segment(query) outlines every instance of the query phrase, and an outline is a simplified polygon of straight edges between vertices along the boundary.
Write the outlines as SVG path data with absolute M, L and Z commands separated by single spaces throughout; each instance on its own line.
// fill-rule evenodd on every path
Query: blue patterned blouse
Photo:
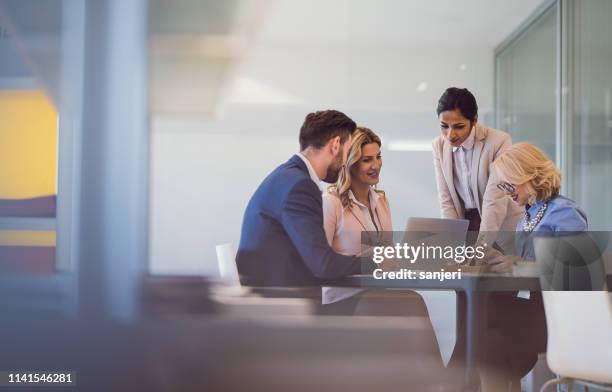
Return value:
M 558 195 L 552 198 L 548 201 L 548 206 L 540 221 L 530 233 L 524 231 L 525 217 L 524 215 L 517 224 L 517 249 L 524 260 L 535 260 L 535 254 L 532 239 L 534 235 L 549 233 L 557 233 L 561 235 L 565 232 L 568 234 L 579 232 L 586 231 L 588 227 L 586 214 L 580 209 L 574 201 L 563 196 Z M 526 212 L 532 220 L 543 205 L 545 201 L 539 201 L 533 205 L 526 205 Z

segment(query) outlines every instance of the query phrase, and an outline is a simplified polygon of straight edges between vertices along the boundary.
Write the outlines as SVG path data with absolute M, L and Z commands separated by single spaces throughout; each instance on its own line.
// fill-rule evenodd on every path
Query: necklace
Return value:
M 375 234 L 367 229 L 363 223 L 357 216 L 354 212 L 351 205 L 350 207 L 349 205 L 349 210 L 355 219 L 356 219 L 363 229 L 363 232 L 365 232 L 369 234 L 370 240 L 373 242 L 369 245 L 376 245 L 380 244 L 381 234 L 377 224 L 376 226 L 376 220 L 372 215 L 372 222 L 376 230 L 376 234 Z M 379 218 L 377 210 L 375 210 L 376 217 L 380 224 L 380 218 Z
M 523 231 L 532 232 L 541 220 L 548 206 L 548 201 L 546 201 L 539 209 L 533 219 L 530 219 L 530 216 L 526 209 L 524 217 Z

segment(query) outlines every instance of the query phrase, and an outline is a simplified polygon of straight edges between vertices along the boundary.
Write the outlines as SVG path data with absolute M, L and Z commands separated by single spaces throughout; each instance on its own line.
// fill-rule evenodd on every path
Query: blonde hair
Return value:
M 368 128 L 358 126 L 352 135 L 351 145 L 349 151 L 346 165 L 341 169 L 336 183 L 328 187 L 328 193 L 336 193 L 340 198 L 343 207 L 346 207 L 352 204 L 348 194 L 351 187 L 351 176 L 350 171 L 353 166 L 358 163 L 362 156 L 362 149 L 364 145 L 375 143 L 380 147 L 382 146 L 381 139 L 373 131 Z M 378 190 L 376 191 L 384 195 L 384 191 Z
M 559 194 L 561 179 L 560 173 L 554 162 L 540 149 L 533 144 L 522 142 L 513 145 L 504 151 L 493 163 L 493 167 L 499 179 L 515 185 L 525 184 L 529 196 L 528 203 L 532 205 L 539 201 L 549 199 Z

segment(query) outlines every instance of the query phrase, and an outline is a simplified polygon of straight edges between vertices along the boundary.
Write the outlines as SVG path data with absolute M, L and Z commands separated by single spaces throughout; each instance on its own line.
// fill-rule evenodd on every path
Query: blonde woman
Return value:
M 587 230 L 587 219 L 585 214 L 574 201 L 559 194 L 561 180 L 559 171 L 555 165 L 540 148 L 528 143 L 519 143 L 512 146 L 501 155 L 493 164 L 493 168 L 501 182 L 497 186 L 507 194 L 515 203 L 524 208 L 524 214 L 518 223 L 516 231 L 521 233 L 542 232 L 577 232 Z M 533 246 L 530 241 L 520 242 L 519 254 L 523 259 L 535 260 Z M 503 265 L 506 269 L 511 266 Z
M 528 143 L 518 143 L 505 150 L 494 162 L 492 168 L 500 182 L 496 185 L 517 204 L 524 209 L 524 214 L 517 225 L 517 253 L 523 260 L 535 260 L 532 237 L 538 233 L 553 232 L 573 233 L 587 230 L 587 218 L 583 211 L 570 199 L 559 194 L 561 179 L 559 171 L 553 162 L 537 147 Z M 489 327 L 487 331 L 487 347 L 484 364 L 481 368 L 481 379 L 484 391 L 506 390 L 511 384 L 511 390 L 520 391 L 520 379 L 529 372 L 537 360 L 538 353 L 546 351 L 547 332 L 541 294 L 533 291 L 519 297 L 514 293 L 496 293 L 489 299 Z M 491 262 L 493 271 L 510 271 L 515 257 L 501 257 Z
M 372 130 L 358 126 L 353 135 L 346 166 L 341 170 L 338 180 L 323 195 L 324 228 L 329 243 L 336 252 L 349 255 L 361 253 L 362 232 L 367 232 L 367 240 L 371 245 L 386 242 L 385 238 L 393 230 L 389 202 L 384 192 L 376 188 L 379 182 L 382 165 L 381 140 Z M 400 293 L 396 296 L 388 290 L 365 293 L 363 289 L 323 287 L 323 305 L 337 304 L 334 308 L 344 307 L 344 313 L 392 313 L 397 311 L 414 315 L 428 315 L 423 299 L 416 292 L 408 291 Z M 401 302 L 396 309 L 391 309 L 396 299 Z M 380 306 L 371 306 L 376 301 Z M 411 301 L 411 306 L 405 303 Z

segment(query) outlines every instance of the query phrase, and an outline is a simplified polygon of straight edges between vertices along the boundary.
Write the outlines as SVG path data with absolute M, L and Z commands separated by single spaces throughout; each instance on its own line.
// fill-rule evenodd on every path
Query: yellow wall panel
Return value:
M 55 246 L 56 242 L 56 233 L 53 231 L 36 231 L 14 230 L 0 230 L 0 246 Z
M 57 152 L 57 113 L 52 104 L 43 92 L 31 90 L 25 91 L 2 90 L 0 96 L 0 198 L 26 198 L 38 196 L 56 194 Z

